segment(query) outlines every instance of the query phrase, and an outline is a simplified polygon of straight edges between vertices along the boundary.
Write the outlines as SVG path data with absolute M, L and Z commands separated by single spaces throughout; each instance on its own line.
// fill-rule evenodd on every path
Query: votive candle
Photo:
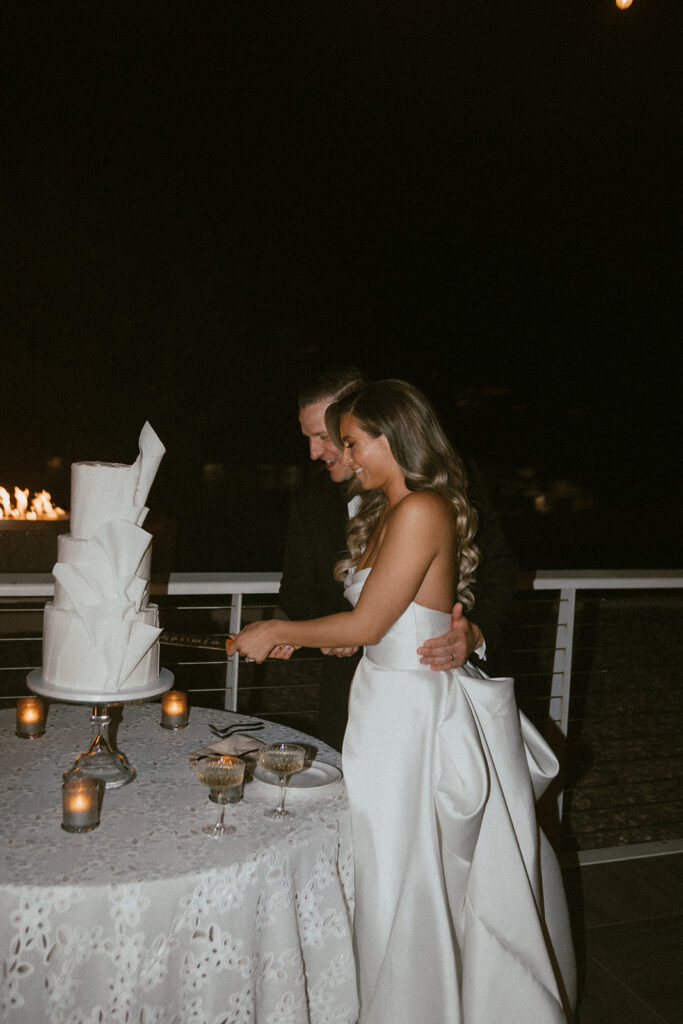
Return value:
M 36 696 L 30 696 L 18 699 L 16 709 L 16 735 L 22 738 L 37 738 L 45 733 L 45 705 L 42 699 Z
M 99 825 L 99 785 L 96 779 L 88 777 L 72 777 L 63 783 L 62 791 L 63 807 L 63 817 L 62 828 L 67 831 L 77 833 L 90 831 Z
M 185 727 L 188 723 L 188 714 L 189 716 L 187 696 L 185 692 L 176 690 L 171 690 L 162 696 L 161 705 L 161 726 L 166 729 L 177 730 Z

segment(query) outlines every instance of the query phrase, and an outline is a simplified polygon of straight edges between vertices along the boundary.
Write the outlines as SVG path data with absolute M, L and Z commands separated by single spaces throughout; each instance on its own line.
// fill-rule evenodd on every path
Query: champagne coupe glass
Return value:
M 291 775 L 303 769 L 305 757 L 305 750 L 302 746 L 291 743 L 270 744 L 259 752 L 260 763 L 264 769 L 278 775 L 279 779 L 279 802 L 278 807 L 264 812 L 264 816 L 279 820 L 285 817 L 292 817 L 293 813 L 284 809 L 286 783 Z
M 235 831 L 234 826 L 225 826 L 224 821 L 225 807 L 228 800 L 226 793 L 233 787 L 238 787 L 242 785 L 244 776 L 245 764 L 241 759 L 230 755 L 224 755 L 215 757 L 203 758 L 197 764 L 198 779 L 202 783 L 218 792 L 219 815 L 216 823 L 202 826 L 202 832 L 211 837 L 217 837 L 226 835 Z

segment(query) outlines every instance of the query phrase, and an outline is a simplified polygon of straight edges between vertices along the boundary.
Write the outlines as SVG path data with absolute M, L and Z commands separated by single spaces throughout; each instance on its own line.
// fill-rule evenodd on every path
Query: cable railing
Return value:
M 160 605 L 160 624 L 176 633 L 218 637 L 238 632 L 243 623 L 270 614 L 275 608 L 281 573 L 175 573 L 153 578 L 151 588 L 152 600 Z M 40 665 L 42 634 L 42 613 L 45 603 L 53 596 L 54 582 L 52 574 L 0 574 L 0 702 L 12 701 L 26 692 L 22 676 Z M 209 653 L 188 647 L 184 657 L 178 654 L 183 648 L 165 649 L 161 659 L 190 677 L 190 690 L 205 695 L 222 695 L 222 707 L 237 710 L 240 661 L 238 654 L 227 659 L 219 650 Z
M 514 677 L 518 703 L 556 749 L 563 766 L 563 794 L 558 791 L 560 814 L 564 798 L 564 826 L 580 849 L 641 844 L 683 836 L 681 665 L 683 661 L 683 571 L 536 572 L 522 577 L 497 658 L 497 669 Z M 326 658 L 318 652 L 300 651 L 288 662 L 274 660 L 257 666 L 222 651 L 161 645 L 161 664 L 175 673 L 175 685 L 188 691 L 191 704 L 233 709 L 288 724 L 316 735 L 318 694 L 325 681 Z M 152 578 L 152 599 L 159 604 L 161 625 L 172 633 L 200 635 L 221 641 L 249 621 L 276 615 L 280 573 L 176 573 Z M 0 575 L 0 707 L 27 693 L 26 674 L 41 664 L 43 606 L 53 593 L 52 575 Z
M 559 573 L 544 571 L 535 572 L 530 580 L 521 580 L 522 587 L 530 585 L 533 591 L 558 593 L 558 601 L 552 672 L 552 684 L 548 712 L 550 720 L 557 723 L 563 736 L 567 737 L 569 721 L 577 593 L 581 592 L 683 590 L 683 572 L 673 570 L 667 571 L 643 570 L 634 571 L 616 570 L 612 571 L 567 571 Z
M 275 572 L 241 573 L 194 573 L 182 572 L 153 578 L 152 598 L 160 603 L 162 625 L 168 628 L 170 622 L 181 632 L 219 636 L 237 632 L 245 622 L 274 614 L 281 575 Z M 582 592 L 683 590 L 683 571 L 568 571 L 560 573 L 545 571 L 528 574 L 521 581 L 520 591 L 538 592 L 555 599 L 557 607 L 552 648 L 546 643 L 546 653 L 552 652 L 551 688 L 548 698 L 547 715 L 566 738 L 568 734 L 577 594 Z M 52 574 L 0 574 L 0 643 L 7 653 L 0 655 L 0 700 L 11 700 L 22 694 L 2 685 L 4 673 L 11 672 L 14 685 L 20 681 L 16 674 L 38 666 L 39 660 L 23 657 L 32 664 L 13 664 L 8 645 L 41 640 L 40 623 L 42 606 L 53 594 Z M 215 655 L 210 658 L 177 658 L 177 666 L 220 664 L 225 674 L 220 684 L 206 687 L 206 692 L 224 691 L 224 707 L 235 710 L 237 706 L 241 665 L 237 654 L 228 659 Z

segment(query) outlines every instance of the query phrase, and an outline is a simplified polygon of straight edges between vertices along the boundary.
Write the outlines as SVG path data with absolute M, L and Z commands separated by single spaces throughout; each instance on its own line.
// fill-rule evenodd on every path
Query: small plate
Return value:
M 312 790 L 338 782 L 342 779 L 343 775 L 341 769 L 320 760 L 314 760 L 311 765 L 300 772 L 290 776 L 287 786 L 287 790 Z M 254 780 L 271 786 L 278 787 L 279 783 L 277 775 L 264 769 L 259 763 L 254 770 Z

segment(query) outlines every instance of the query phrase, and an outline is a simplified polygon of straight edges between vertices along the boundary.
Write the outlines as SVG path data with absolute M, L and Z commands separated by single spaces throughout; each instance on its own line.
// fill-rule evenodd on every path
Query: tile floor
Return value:
M 579 1008 L 577 1024 L 681 1024 L 683 1020 L 683 852 L 665 855 L 564 868 L 565 881 L 572 920 L 579 972 Z

